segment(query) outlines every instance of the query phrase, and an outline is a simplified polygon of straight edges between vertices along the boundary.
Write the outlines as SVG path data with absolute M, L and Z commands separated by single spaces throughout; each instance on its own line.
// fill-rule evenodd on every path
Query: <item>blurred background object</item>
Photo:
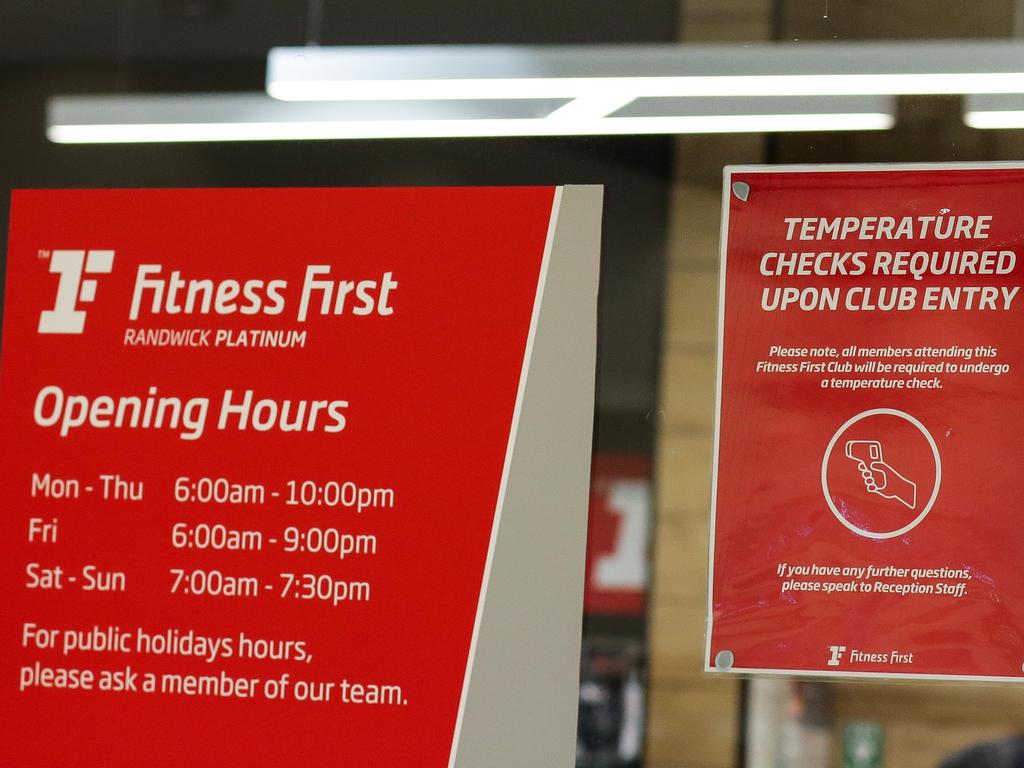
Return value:
M 582 768 L 634 768 L 641 765 L 645 710 L 646 673 L 641 645 L 634 642 L 609 640 L 599 641 L 590 640 L 585 644 L 583 653 L 580 692 L 580 715 L 577 739 L 577 767 Z

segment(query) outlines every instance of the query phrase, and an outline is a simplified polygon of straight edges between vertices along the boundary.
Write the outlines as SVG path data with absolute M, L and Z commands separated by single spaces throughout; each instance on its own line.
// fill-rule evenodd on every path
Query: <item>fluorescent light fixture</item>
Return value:
M 982 94 L 969 96 L 965 99 L 964 108 L 964 122 L 970 127 L 980 129 L 1009 129 L 1024 128 L 1024 94 Z
M 57 143 L 114 143 L 345 139 L 548 136 L 804 131 L 883 130 L 894 125 L 895 103 L 891 97 L 651 98 L 637 99 L 626 105 L 613 99 L 536 99 L 443 101 L 283 102 L 259 93 L 226 94 L 82 96 L 57 96 L 47 104 L 47 137 Z
M 271 97 L 291 101 L 336 100 L 428 100 L 568 98 L 631 99 L 643 97 L 680 97 L 1011 93 L 1024 92 L 1024 42 L 1007 40 L 957 41 L 816 42 L 713 45 L 668 44 L 618 45 L 523 46 L 484 45 L 291 47 L 271 49 L 268 59 L 266 90 Z

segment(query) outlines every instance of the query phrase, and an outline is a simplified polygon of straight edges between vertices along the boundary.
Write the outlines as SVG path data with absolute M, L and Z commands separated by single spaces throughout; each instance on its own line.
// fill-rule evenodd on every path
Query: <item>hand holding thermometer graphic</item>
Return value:
M 846 458 L 856 461 L 867 491 L 886 499 L 897 500 L 912 510 L 916 507 L 917 485 L 903 476 L 887 463 L 883 456 L 881 442 L 874 440 L 851 440 L 846 442 L 845 451 Z

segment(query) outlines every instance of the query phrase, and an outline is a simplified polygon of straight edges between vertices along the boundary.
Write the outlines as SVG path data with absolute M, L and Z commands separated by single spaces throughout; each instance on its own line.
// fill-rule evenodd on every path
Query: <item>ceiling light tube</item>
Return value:
M 670 44 L 531 46 L 484 45 L 288 47 L 272 49 L 268 58 L 266 90 L 274 98 L 292 101 L 337 100 L 425 100 L 606 97 L 717 96 L 876 95 L 1010 93 L 1024 92 L 1024 43 L 1007 40 L 985 41 L 927 41 L 772 43 L 717 45 Z
M 597 96 L 577 97 L 549 114 L 548 119 L 566 120 L 593 119 L 605 117 L 626 106 L 635 100 L 631 97 L 624 97 L 620 94 L 612 93 L 601 97 Z
M 576 102 L 553 100 L 295 103 L 277 101 L 262 94 L 232 94 L 84 96 L 61 96 L 50 99 L 47 114 L 47 137 L 56 143 L 134 143 L 165 142 L 550 136 L 815 131 L 885 130 L 894 124 L 895 105 L 892 97 L 811 97 L 723 99 L 638 99 L 616 110 L 617 102 L 585 103 L 571 111 Z
M 964 122 L 970 127 L 978 129 L 1015 129 L 1024 128 L 1024 94 L 982 94 L 968 96 L 964 103 Z

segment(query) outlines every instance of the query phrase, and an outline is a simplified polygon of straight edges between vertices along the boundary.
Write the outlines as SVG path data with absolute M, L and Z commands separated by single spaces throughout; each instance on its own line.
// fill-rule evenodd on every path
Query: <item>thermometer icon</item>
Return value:
M 885 461 L 880 440 L 850 440 L 845 444 L 845 454 L 847 458 L 856 462 L 867 490 L 883 498 L 898 501 L 911 509 L 916 508 L 917 485 L 898 472 Z

